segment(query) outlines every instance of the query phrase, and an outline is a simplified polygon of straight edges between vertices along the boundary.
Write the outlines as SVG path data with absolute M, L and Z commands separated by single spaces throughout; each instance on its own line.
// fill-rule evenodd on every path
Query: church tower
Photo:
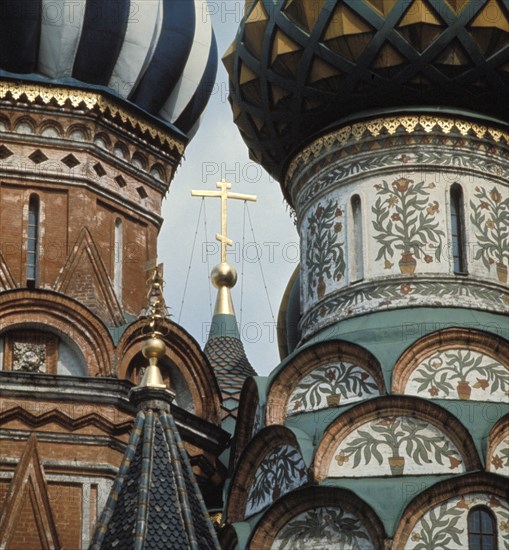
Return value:
M 244 385 L 234 443 L 222 542 L 225 549 L 258 548 L 467 549 L 509 547 L 509 504 L 507 500 L 509 465 L 509 286 L 509 6 L 501 0 L 458 1 L 446 0 L 315 0 L 248 0 L 236 40 L 223 58 L 229 72 L 233 115 L 252 158 L 262 164 L 278 181 L 295 215 L 301 246 L 300 268 L 289 284 L 280 315 L 281 362 L 268 377 L 249 378 Z
M 157 238 L 162 222 L 160 207 L 212 91 L 217 65 L 217 50 L 210 23 L 202 17 L 200 1 L 46 1 L 22 0 L 2 3 L 0 18 L 0 535 L 1 548 L 87 548 L 129 442 L 138 410 L 128 397 L 131 386 L 140 382 L 147 363 L 142 351 L 147 338 L 145 315 L 149 276 L 157 264 Z M 227 471 L 218 459 L 230 437 L 221 427 L 220 392 L 212 367 L 197 342 L 178 324 L 164 318 L 159 329 L 165 352 L 157 360 L 164 381 L 175 392 L 171 412 L 208 508 L 221 506 L 220 490 Z M 143 414 L 152 415 L 142 399 Z

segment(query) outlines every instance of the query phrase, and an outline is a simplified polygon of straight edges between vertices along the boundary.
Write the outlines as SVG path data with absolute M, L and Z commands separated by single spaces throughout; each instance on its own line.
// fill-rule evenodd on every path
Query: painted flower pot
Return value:
M 340 402 L 340 394 L 336 394 L 334 395 L 329 395 L 326 397 L 328 406 L 331 407 L 335 407 L 339 406 Z
M 317 291 L 318 298 L 322 298 L 324 296 L 326 287 L 325 284 L 325 283 L 322 277 L 320 277 L 318 282 Z
M 465 400 L 469 400 L 471 395 L 471 387 L 469 383 L 465 381 L 462 381 L 458 383 L 457 388 L 457 392 L 460 399 Z
M 399 262 L 399 267 L 402 274 L 409 275 L 413 275 L 415 272 L 417 263 L 416 260 L 411 253 L 402 254 L 401 260 Z
M 503 283 L 506 283 L 508 278 L 508 268 L 505 264 L 501 263 L 497 263 L 496 269 L 498 280 Z
M 397 456 L 393 456 L 388 459 L 392 475 L 402 475 L 403 473 L 405 462 L 405 458 L 403 457 Z

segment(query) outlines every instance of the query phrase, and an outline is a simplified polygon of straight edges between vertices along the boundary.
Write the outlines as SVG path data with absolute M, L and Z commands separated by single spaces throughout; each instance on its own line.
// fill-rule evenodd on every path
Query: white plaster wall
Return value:
M 80 376 L 87 376 L 88 372 L 87 365 L 78 350 L 72 349 L 72 347 L 62 340 L 59 343 L 57 370 L 57 374 L 63 375 Z

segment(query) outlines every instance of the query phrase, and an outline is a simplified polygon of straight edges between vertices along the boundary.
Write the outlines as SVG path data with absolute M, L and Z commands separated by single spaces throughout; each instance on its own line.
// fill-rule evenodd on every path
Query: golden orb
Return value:
M 213 284 L 216 288 L 225 287 L 231 288 L 236 285 L 237 279 L 237 273 L 235 269 L 227 263 L 223 262 L 214 267 L 211 273 L 211 280 Z
M 151 337 L 144 345 L 142 351 L 144 357 L 148 359 L 153 358 L 159 359 L 163 357 L 165 353 L 166 347 L 164 341 L 159 338 L 155 337 Z

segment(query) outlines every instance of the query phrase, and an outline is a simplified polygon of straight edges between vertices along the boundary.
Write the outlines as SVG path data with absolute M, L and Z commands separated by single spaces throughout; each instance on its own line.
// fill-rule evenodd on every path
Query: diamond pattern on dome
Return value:
M 269 19 L 264 22 L 265 30 L 258 43 L 263 44 L 263 54 L 257 63 L 244 39 L 246 28 L 257 23 L 243 21 L 233 49 L 228 50 L 225 60 L 230 76 L 230 101 L 241 112 L 265 121 L 261 126 L 236 115 L 252 159 L 257 160 L 277 179 L 281 179 L 288 155 L 313 134 L 343 118 L 365 110 L 430 106 L 472 110 L 481 114 L 509 120 L 509 74 L 509 13 L 505 0 L 487 0 L 472 2 L 465 0 L 312 0 L 255 0 L 250 9 L 259 11 L 262 5 Z
M 323 38 L 324 43 L 334 51 L 353 61 L 357 60 L 370 42 L 374 34 L 374 29 L 363 19 L 347 6 L 343 4 L 339 4 L 334 11 L 333 14 Z
M 309 32 L 313 29 L 317 21 L 318 17 L 325 2 L 325 0 L 317 0 L 313 1 L 305 0 L 289 0 L 284 10 L 287 15 L 292 21 L 305 30 Z
M 263 39 L 269 17 L 263 5 L 260 1 L 257 1 L 253 8 L 250 12 L 246 20 L 244 39 L 247 48 L 253 55 L 259 59 L 261 58 L 263 45 Z

